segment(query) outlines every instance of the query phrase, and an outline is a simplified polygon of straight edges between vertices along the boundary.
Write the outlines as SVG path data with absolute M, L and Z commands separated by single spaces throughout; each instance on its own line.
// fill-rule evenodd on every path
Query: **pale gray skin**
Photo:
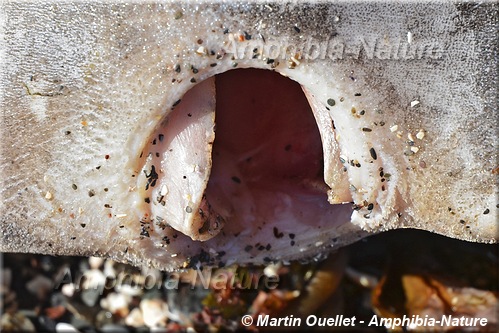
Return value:
M 75 4 L 2 2 L 0 12 L 1 170 L 1 252 L 24 252 L 63 255 L 99 255 L 138 265 L 147 264 L 166 269 L 234 262 L 243 264 L 314 257 L 372 234 L 395 228 L 419 228 L 467 241 L 494 243 L 498 241 L 497 216 L 497 4 L 416 3 L 365 2 L 274 4 L 267 6 L 250 2 L 221 4 L 201 3 L 132 4 L 90 3 L 80 1 Z M 303 60 L 292 70 L 284 59 L 275 70 L 301 83 L 325 107 L 328 99 L 344 97 L 344 107 L 332 115 L 341 152 L 357 159 L 368 169 L 357 170 L 347 163 L 351 194 L 356 205 L 368 199 L 377 201 L 369 220 L 361 218 L 367 212 L 365 207 L 349 220 L 299 235 L 295 248 L 277 240 L 271 252 L 249 254 L 243 250 L 250 239 L 272 242 L 272 229 L 251 232 L 248 236 L 216 236 L 208 242 L 197 242 L 182 234 L 167 246 L 162 240 L 163 234 L 155 229 L 143 238 L 139 221 L 145 206 L 135 190 L 140 151 L 172 105 L 191 87 L 189 65 L 196 64 L 198 81 L 233 68 L 230 54 L 219 60 L 197 54 L 199 40 L 217 52 L 230 40 L 224 29 L 234 34 L 248 32 L 256 39 L 292 43 L 313 38 L 318 41 L 341 38 L 347 47 L 358 47 L 361 37 L 415 45 L 430 43 L 435 51 L 418 59 L 384 59 L 381 53 L 360 52 L 358 58 L 345 53 L 343 59 Z M 381 195 L 379 182 L 372 182 L 380 165 L 392 174 L 387 191 Z M 263 59 L 238 59 L 238 67 L 271 68 Z M 352 121 L 352 107 L 366 110 L 366 115 Z M 376 147 L 378 159 L 374 164 L 369 156 L 368 146 Z M 414 146 L 408 145 L 408 132 L 413 136 Z M 362 127 L 374 127 L 371 133 L 362 132 Z M 181 73 L 175 71 L 176 63 L 181 65 Z M 171 79 L 183 79 L 173 85 Z

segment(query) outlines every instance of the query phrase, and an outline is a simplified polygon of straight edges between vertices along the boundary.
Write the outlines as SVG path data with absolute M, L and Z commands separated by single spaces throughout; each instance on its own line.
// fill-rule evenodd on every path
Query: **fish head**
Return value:
M 100 255 L 137 265 L 147 264 L 165 269 L 322 258 L 325 253 L 370 235 L 397 228 L 417 228 L 468 241 L 497 242 L 497 138 L 496 134 L 497 86 L 496 8 L 491 3 L 470 6 L 451 3 L 374 3 L 320 2 L 264 4 L 248 1 L 221 3 L 198 2 L 116 4 L 93 2 L 39 4 L 10 2 L 2 4 L 2 110 L 2 233 L 1 250 L 7 252 L 31 252 L 64 255 Z

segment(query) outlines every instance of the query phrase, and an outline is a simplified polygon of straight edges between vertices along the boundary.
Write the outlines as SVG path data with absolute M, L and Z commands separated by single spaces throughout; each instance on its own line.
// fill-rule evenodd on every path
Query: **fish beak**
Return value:
M 275 72 L 252 69 L 241 69 L 223 73 L 199 83 L 186 93 L 161 123 L 142 152 L 144 165 L 139 176 L 139 191 L 145 199 L 142 206 L 149 218 L 164 226 L 166 222 L 173 228 L 194 240 L 205 241 L 214 237 L 225 227 L 224 232 L 254 234 L 266 224 L 273 224 L 273 230 L 293 230 L 296 224 L 315 226 L 315 222 L 339 225 L 350 221 L 351 205 L 341 205 L 353 201 L 349 189 L 347 172 L 340 159 L 340 152 L 335 136 L 333 121 L 327 117 L 327 109 L 308 90 L 297 83 Z

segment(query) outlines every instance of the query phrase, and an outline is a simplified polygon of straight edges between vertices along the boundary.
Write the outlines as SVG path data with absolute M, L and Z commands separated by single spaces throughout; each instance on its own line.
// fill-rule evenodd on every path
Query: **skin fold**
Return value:
M 497 216 L 497 4 L 438 2 L 273 2 L 154 2 L 129 4 L 104 2 L 49 3 L 7 1 L 0 4 L 1 178 L 0 251 L 66 255 L 104 256 L 138 265 L 147 264 L 168 270 L 203 265 L 245 264 L 316 257 L 367 236 L 394 228 L 417 228 L 468 241 L 494 243 L 498 241 Z M 170 139 L 177 145 L 157 149 L 154 140 L 179 132 Z M 269 121 L 267 127 L 247 116 L 250 112 Z M 241 161 L 252 156 L 258 159 L 254 167 L 244 166 Z M 160 195 L 174 200 L 162 209 Z M 241 108 L 230 99 L 240 92 Z M 233 128 L 231 119 L 246 119 Z M 222 127 L 217 135 L 217 113 Z M 260 106 L 252 112 L 252 99 Z

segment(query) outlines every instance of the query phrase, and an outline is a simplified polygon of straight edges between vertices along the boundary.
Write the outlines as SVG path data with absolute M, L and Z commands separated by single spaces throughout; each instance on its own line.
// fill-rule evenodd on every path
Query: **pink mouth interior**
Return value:
M 347 205 L 332 205 L 328 203 L 326 192 L 328 188 L 323 179 L 323 156 L 321 138 L 312 112 L 299 84 L 271 71 L 244 69 L 227 72 L 216 76 L 216 132 L 213 150 L 213 165 L 206 193 L 207 199 L 216 211 L 226 217 L 227 222 L 222 233 L 253 237 L 262 230 L 267 229 L 272 233 L 273 228 L 285 232 L 306 232 L 311 226 L 319 228 L 323 226 L 333 227 L 348 221 L 352 209 Z
M 319 184 L 323 183 L 322 144 L 316 123 L 307 101 L 298 84 L 278 74 L 268 71 L 248 69 L 227 72 L 216 77 L 216 88 L 217 94 L 215 155 L 213 159 L 227 151 L 240 173 L 241 181 L 252 187 L 258 188 L 271 186 L 275 190 L 286 190 L 288 183 L 313 182 Z M 219 167 L 211 175 L 216 175 Z

